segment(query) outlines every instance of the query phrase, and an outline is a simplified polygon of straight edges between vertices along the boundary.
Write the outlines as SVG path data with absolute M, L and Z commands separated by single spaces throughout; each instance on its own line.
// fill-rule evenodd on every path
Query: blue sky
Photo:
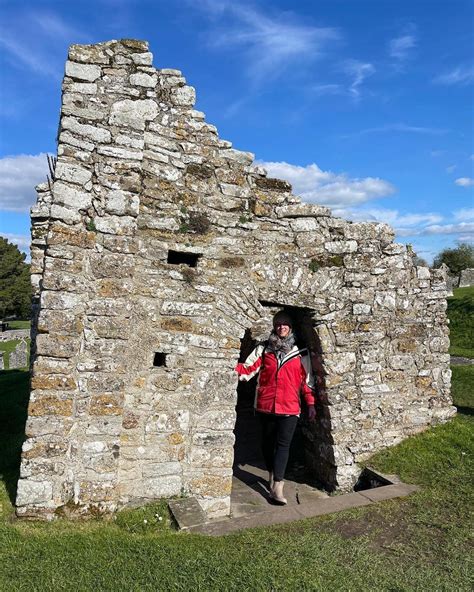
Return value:
M 180 69 L 197 91 L 197 108 L 205 112 L 207 121 L 217 126 L 221 138 L 232 141 L 236 148 L 253 152 L 272 175 L 292 181 L 294 192 L 309 201 L 330 206 L 337 215 L 356 220 L 381 220 L 395 227 L 398 242 L 411 243 L 418 254 L 430 262 L 439 250 L 474 238 L 474 161 L 473 116 L 474 95 L 473 2 L 467 0 L 329 0 L 312 1 L 164 0 L 0 0 L 0 233 L 27 250 L 29 239 L 29 208 L 35 200 L 34 185 L 46 178 L 46 153 L 54 153 L 60 101 L 60 88 L 68 45 L 129 37 L 149 40 L 155 67 Z

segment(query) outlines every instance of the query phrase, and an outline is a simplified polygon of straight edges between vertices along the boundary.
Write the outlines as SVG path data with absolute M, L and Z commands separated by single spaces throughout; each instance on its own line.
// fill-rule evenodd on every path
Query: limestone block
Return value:
M 50 217 L 53 219 L 58 220 L 70 225 L 76 224 L 82 220 L 82 217 L 79 211 L 76 210 L 69 207 L 64 207 L 57 204 L 53 204 L 50 209 Z
M 305 218 L 301 217 L 291 221 L 290 224 L 291 229 L 295 232 L 312 232 L 317 231 L 320 227 L 319 221 L 315 218 Z
M 346 253 L 351 253 L 356 251 L 358 246 L 356 241 L 351 240 L 347 241 L 337 241 L 325 242 L 324 245 L 325 248 L 328 252 L 337 254 Z
M 47 504 L 51 502 L 53 494 L 52 489 L 52 483 L 49 481 L 38 481 L 19 479 L 18 484 L 16 503 L 17 506 L 22 506 L 38 504 Z
M 41 295 L 41 306 L 43 309 L 60 310 L 68 310 L 82 307 L 85 302 L 85 294 L 59 293 L 52 291 L 43 291 Z
M 179 475 L 167 475 L 159 477 L 144 479 L 143 482 L 143 497 L 151 499 L 162 497 L 169 497 L 181 494 L 182 480 Z
M 416 267 L 416 272 L 418 279 L 423 280 L 429 280 L 431 276 L 429 268 L 424 266 L 418 266 L 420 267 Z
M 355 353 L 351 352 L 329 353 L 324 356 L 324 361 L 327 373 L 329 374 L 342 375 L 353 370 L 355 366 L 356 362 L 356 357 Z
M 193 107 L 195 103 L 196 99 L 196 94 L 194 88 L 190 86 L 184 86 L 172 88 L 170 98 L 172 103 L 177 106 L 186 107 Z
M 331 215 L 331 210 L 327 207 L 311 204 L 300 203 L 302 204 L 289 205 L 277 207 L 275 211 L 278 217 L 294 218 L 305 217 L 327 217 Z
M 38 354 L 44 356 L 62 358 L 69 358 L 78 353 L 80 343 L 80 339 L 74 336 L 57 334 L 52 335 L 46 334 L 39 334 L 36 339 L 36 345 Z
M 229 149 L 220 150 L 219 155 L 222 158 L 233 161 L 240 164 L 245 165 L 249 165 L 253 163 L 255 156 L 253 153 L 240 151 L 235 149 Z
M 93 95 L 97 94 L 98 87 L 97 84 L 87 83 L 68 83 L 64 85 L 65 90 L 73 94 L 78 93 L 78 94 Z
M 111 141 L 111 134 L 109 130 L 103 128 L 81 123 L 74 117 L 70 116 L 66 116 L 61 119 L 62 129 L 67 130 L 74 134 L 88 138 L 98 143 L 107 143 Z M 83 145 L 79 146 L 83 148 Z
M 151 121 L 158 115 L 158 106 L 155 101 L 150 99 L 140 100 L 133 100 L 128 99 L 116 102 L 112 105 L 111 114 L 108 122 L 113 125 L 124 126 L 139 130 L 144 130 L 146 121 Z
M 115 158 L 140 161 L 143 157 L 143 152 L 140 150 L 132 150 L 119 147 L 111 146 L 100 146 L 97 150 L 98 154 L 109 156 Z
M 75 137 L 70 133 L 68 131 L 60 133 L 59 138 L 58 155 L 61 151 L 64 155 L 67 147 L 64 145 L 69 145 L 81 148 L 82 151 L 91 152 L 94 148 L 95 145 L 93 143 L 82 140 Z M 79 157 L 80 153 L 78 150 L 75 154 Z
M 144 53 L 134 53 L 130 56 L 133 62 L 134 63 L 138 65 L 151 66 L 152 64 L 153 58 L 153 54 L 150 52 L 146 52 Z
M 133 235 L 136 229 L 136 221 L 134 217 L 128 216 L 109 216 L 105 217 L 98 217 L 94 219 L 94 223 L 97 230 L 106 234 L 119 235 Z
M 139 200 L 138 196 L 130 192 L 126 192 L 119 190 L 108 192 L 105 199 L 105 211 L 111 214 L 120 215 L 127 215 L 137 216 L 139 208 Z
M 92 197 L 91 193 L 85 191 L 81 191 L 76 188 L 66 184 L 61 181 L 55 181 L 53 188 L 53 193 L 56 203 L 68 207 L 79 209 L 86 209 L 92 205 Z
M 356 315 L 369 315 L 371 312 L 371 306 L 368 304 L 360 303 L 356 303 L 354 304 L 353 305 L 353 314 Z
M 101 75 L 101 70 L 100 66 L 95 65 L 76 63 L 78 62 L 67 61 L 65 71 L 67 76 L 73 78 L 90 82 L 93 82 L 98 79 Z
M 130 75 L 129 81 L 131 85 L 148 88 L 154 88 L 157 83 L 157 75 L 151 75 L 141 72 Z
M 75 62 L 97 64 L 110 64 L 110 58 L 106 51 L 106 44 L 98 44 L 96 45 L 71 45 L 69 49 L 68 56 L 70 61 Z

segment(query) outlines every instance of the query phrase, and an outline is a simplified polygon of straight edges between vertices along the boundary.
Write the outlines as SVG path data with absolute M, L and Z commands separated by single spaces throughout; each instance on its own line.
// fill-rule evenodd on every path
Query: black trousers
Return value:
M 273 472 L 275 481 L 282 481 L 284 477 L 289 455 L 290 446 L 298 420 L 298 416 L 287 416 L 262 413 L 258 413 L 260 420 L 262 431 L 262 451 L 268 472 Z

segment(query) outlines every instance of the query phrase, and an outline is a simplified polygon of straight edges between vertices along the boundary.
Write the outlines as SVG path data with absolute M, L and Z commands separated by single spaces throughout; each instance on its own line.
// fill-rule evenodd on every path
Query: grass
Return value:
M 448 314 L 450 321 L 450 339 L 451 341 L 450 354 L 463 357 L 474 358 L 474 286 L 469 287 L 453 289 L 453 297 L 448 299 Z
M 421 485 L 420 491 L 402 500 L 392 500 L 368 507 L 278 526 L 249 530 L 217 539 L 176 532 L 171 524 L 164 502 L 121 512 L 112 520 L 97 519 L 84 522 L 73 522 L 61 517 L 53 523 L 14 521 L 11 501 L 14 497 L 28 396 L 28 373 L 24 371 L 0 371 L 0 474 L 0 591 L 55 591 L 65 590 L 86 591 L 242 591 L 371 591 L 392 592 L 472 590 L 472 520 L 469 512 L 473 505 L 474 410 L 473 391 L 474 366 L 453 367 L 453 398 L 460 412 L 452 421 L 424 432 L 372 457 L 369 464 L 385 473 L 396 473 L 406 482 Z M 463 327 L 462 318 L 451 326 L 454 335 Z
M 12 329 L 30 329 L 32 323 L 28 320 L 15 320 L 13 321 L 8 321 L 9 328 Z

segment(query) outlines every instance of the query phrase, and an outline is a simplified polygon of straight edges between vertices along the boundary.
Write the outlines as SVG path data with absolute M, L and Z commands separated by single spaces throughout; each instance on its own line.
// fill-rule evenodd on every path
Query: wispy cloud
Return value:
M 462 208 L 453 212 L 453 218 L 456 220 L 470 221 L 474 221 L 474 208 Z
M 360 98 L 362 85 L 366 79 L 375 73 L 375 67 L 370 63 L 366 63 L 356 60 L 348 60 L 343 63 L 342 68 L 352 79 L 349 87 L 349 91 L 354 98 Z
M 193 3 L 193 7 L 206 13 L 213 23 L 213 30 L 208 43 L 211 47 L 230 50 L 238 47 L 246 60 L 248 76 L 258 85 L 265 80 L 276 78 L 281 75 L 291 66 L 311 63 L 320 58 L 327 52 L 332 43 L 340 39 L 341 35 L 338 29 L 330 27 L 318 27 L 301 22 L 292 13 L 269 11 L 265 13 L 250 5 L 227 1 L 207 0 L 197 4 Z
M 473 178 L 465 177 L 460 177 L 454 181 L 455 184 L 462 187 L 469 187 L 474 185 L 474 180 Z
M 410 56 L 417 43 L 416 34 L 416 29 L 414 25 L 410 23 L 400 35 L 390 40 L 388 44 L 388 50 L 390 57 L 400 63 L 406 61 Z
M 457 169 L 457 165 L 453 164 L 455 165 L 451 165 L 445 168 L 447 173 L 452 173 Z
M 48 170 L 46 154 L 42 153 L 37 155 L 22 155 L 10 156 L 0 159 L 0 210 L 23 212 L 28 212 L 29 208 L 35 203 L 36 199 L 35 186 L 40 183 L 45 181 Z
M 436 234 L 453 234 L 460 235 L 457 237 L 461 240 L 471 241 L 474 236 L 474 223 L 470 222 L 463 222 L 455 224 L 435 225 L 431 225 L 426 227 L 421 231 L 417 234 L 429 235 Z
M 474 82 L 474 66 L 458 66 L 452 70 L 443 74 L 439 75 L 433 79 L 433 82 L 437 84 L 448 85 L 466 85 Z
M 417 233 L 420 228 L 426 225 L 433 224 L 440 222 L 443 218 L 440 214 L 431 212 L 425 213 L 400 213 L 399 210 L 384 208 L 362 207 L 364 208 L 345 208 L 333 210 L 335 214 L 353 221 L 369 221 L 384 222 L 389 224 L 401 235 Z
M 395 190 L 394 186 L 383 179 L 371 177 L 361 178 L 352 178 L 343 173 L 334 173 L 330 171 L 323 171 L 314 163 L 304 167 L 290 164 L 286 162 L 261 162 L 262 166 L 267 170 L 270 176 L 285 179 L 292 184 L 294 193 L 302 197 L 303 201 L 329 206 L 335 208 L 341 208 L 364 203 L 371 200 L 393 194 Z
M 345 138 L 356 136 L 360 136 L 372 134 L 385 133 L 409 133 L 420 134 L 441 135 L 447 133 L 448 130 L 443 129 L 420 126 L 411 125 L 403 123 L 395 123 L 393 124 L 387 124 L 382 126 L 363 129 L 343 136 Z M 431 155 L 435 157 L 441 155 L 445 151 L 432 151 Z
M 0 45 L 11 59 L 13 63 L 24 67 L 37 74 L 59 78 L 62 72 L 60 64 L 63 60 L 65 47 L 71 43 L 85 42 L 89 39 L 88 34 L 70 25 L 58 15 L 52 12 L 31 10 L 18 12 L 4 21 L 0 30 Z

